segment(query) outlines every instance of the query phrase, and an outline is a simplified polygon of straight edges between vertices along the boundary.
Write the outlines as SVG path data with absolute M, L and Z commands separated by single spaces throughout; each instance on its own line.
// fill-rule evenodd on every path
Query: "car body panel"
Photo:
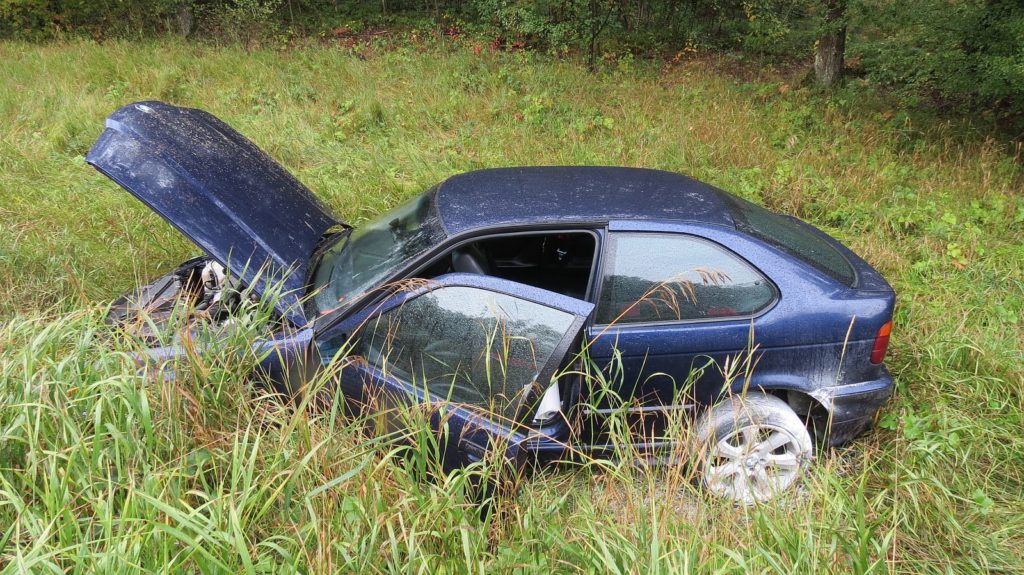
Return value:
M 86 161 L 138 198 L 258 293 L 272 285 L 281 290 L 278 311 L 298 326 L 307 323 L 299 301 L 305 294 L 310 258 L 327 230 L 340 223 L 309 190 L 255 145 L 224 123 L 204 111 L 173 106 L 159 102 L 140 102 L 121 107 L 107 119 L 105 130 L 86 157 Z
M 829 444 L 843 443 L 864 429 L 891 392 L 894 383 L 885 366 L 868 361 L 879 328 L 892 317 L 896 294 L 877 271 L 842 244 L 809 224 L 799 224 L 833 246 L 853 269 L 853 281 L 841 281 L 781 247 L 738 228 L 727 193 L 682 175 L 655 170 L 609 167 L 532 167 L 483 170 L 454 176 L 432 189 L 439 232 L 435 243 L 386 273 L 392 275 L 344 306 L 313 319 L 305 316 L 298 302 L 308 294 L 307 276 L 319 245 L 337 221 L 304 186 L 237 132 L 205 112 L 141 101 L 116 111 L 86 160 L 140 199 L 259 292 L 275 281 L 287 292 L 277 310 L 290 321 L 278 332 L 253 344 L 265 357 L 259 368 L 284 391 L 296 395 L 318 370 L 338 365 L 368 319 L 441 285 L 476 287 L 554 307 L 573 315 L 577 321 L 563 339 L 557 359 L 561 368 L 571 355 L 569 344 L 586 339 L 590 358 L 614 375 L 613 359 L 621 358 L 623 373 L 618 393 L 627 406 L 640 412 L 683 409 L 691 412 L 716 402 L 724 393 L 763 390 L 802 403 L 808 417 L 830 426 Z M 750 317 L 593 326 L 589 318 L 600 294 L 611 234 L 628 233 L 688 234 L 722 246 L 755 268 L 775 286 L 776 301 Z M 505 235 L 582 230 L 595 234 L 594 266 L 585 301 L 487 275 L 447 274 L 431 279 L 415 275 L 469 242 Z M 528 452 L 558 458 L 570 448 L 568 420 L 543 430 L 504 425 L 475 409 L 449 404 L 432 411 L 432 426 L 460 439 L 444 445 L 447 468 L 470 464 L 501 444 L 504 458 L 518 465 Z M 369 388 L 387 388 L 392 399 L 406 403 L 438 403 L 366 363 L 343 368 L 338 382 L 347 400 L 363 401 Z M 601 434 L 580 429 L 573 450 L 595 453 L 613 452 Z M 150 350 L 149 361 L 163 362 L 182 353 L 174 346 Z M 568 397 L 588 404 L 589 390 L 581 378 Z M 656 450 L 663 444 L 640 436 L 634 448 Z M 617 407 L 605 403 L 587 406 L 599 414 Z M 730 374 L 723 373 L 727 365 L 739 366 Z
M 775 285 L 779 296 L 775 304 L 751 318 L 689 321 L 614 326 L 590 325 L 587 329 L 590 355 L 598 364 L 611 369 L 610 361 L 617 353 L 626 376 L 618 390 L 621 399 L 642 409 L 678 405 L 680 401 L 696 407 L 713 404 L 727 389 L 721 367 L 742 360 L 749 349 L 754 370 L 751 379 L 738 372 L 731 389 L 739 393 L 747 383 L 750 389 L 792 390 L 812 397 L 827 410 L 833 409 L 822 387 L 843 387 L 851 382 L 876 381 L 892 387 L 888 373 L 867 361 L 877 328 L 891 316 L 895 299 L 891 290 L 865 290 L 849 288 L 790 254 L 766 244 L 727 225 L 716 223 L 668 221 L 614 220 L 606 224 L 574 225 L 537 224 L 535 231 L 572 228 L 595 232 L 599 249 L 606 245 L 608 233 L 625 232 L 675 233 L 692 235 L 724 246 L 759 270 Z M 490 231 L 472 230 L 450 238 L 405 270 L 405 275 L 470 240 L 527 232 L 530 228 L 521 224 Z M 363 321 L 377 304 L 369 303 L 326 331 L 347 332 Z M 598 252 L 589 300 L 596 302 L 600 292 L 600 268 L 605 264 L 603 252 Z M 692 370 L 703 368 L 702 375 L 680 394 Z M 855 255 L 851 262 L 878 274 Z M 603 403 L 592 407 L 610 410 L 611 406 Z
M 590 326 L 589 333 L 594 342 L 589 353 L 601 365 L 608 365 L 614 356 L 620 358 L 626 375 L 620 396 L 641 406 L 665 406 L 690 402 L 709 406 L 728 390 L 727 379 L 740 388 L 749 384 L 745 364 L 765 389 L 792 389 L 808 394 L 821 387 L 871 379 L 878 373 L 867 360 L 877 329 L 891 317 L 894 300 L 890 293 L 866 293 L 844 286 L 788 254 L 725 226 L 666 222 L 615 222 L 609 224 L 609 233 L 679 233 L 697 236 L 717 243 L 748 261 L 776 285 L 779 300 L 772 306 L 751 318 Z M 732 365 L 731 378 L 724 372 Z M 607 409 L 613 406 L 601 404 L 598 408 Z
M 526 462 L 529 449 L 528 444 L 537 440 L 538 433 L 518 424 L 482 412 L 480 408 L 454 403 L 435 396 L 422 386 L 398 378 L 367 361 L 356 361 L 342 371 L 338 386 L 348 403 L 361 413 L 378 412 L 386 419 L 384 425 L 387 432 L 404 433 L 403 406 L 421 405 L 430 410 L 430 424 L 442 443 L 443 465 L 448 470 L 478 462 L 488 456 L 493 448 L 502 450 L 501 456 L 511 465 L 520 466 Z M 328 333 L 318 335 L 316 345 L 324 362 L 351 353 L 349 345 L 374 318 L 406 304 L 414 299 L 446 287 L 465 287 L 478 288 L 490 293 L 512 296 L 517 300 L 529 301 L 572 315 L 574 319 L 560 336 L 560 341 L 537 376 L 537 383 L 546 383 L 575 351 L 573 345 L 594 308 L 593 304 L 537 288 L 494 277 L 461 273 L 455 273 L 437 277 L 429 283 L 407 291 L 396 292 L 380 303 L 363 309 Z
M 259 359 L 255 369 L 274 385 L 275 391 L 289 395 L 297 396 L 316 371 L 322 367 L 316 347 L 310 344 L 313 340 L 313 330 L 309 327 L 300 329 L 285 329 L 256 339 L 250 346 L 253 356 Z M 136 362 L 143 368 L 154 368 L 162 371 L 164 378 L 170 380 L 176 376 L 172 368 L 174 362 L 187 358 L 197 345 L 193 342 L 187 346 L 175 343 L 148 348 L 143 352 L 135 355 Z M 201 347 L 209 344 L 199 343 Z
M 438 211 L 446 230 L 452 236 L 475 230 L 525 225 L 529 226 L 605 222 L 617 219 L 695 221 L 731 226 L 733 222 L 717 188 L 680 174 L 650 169 L 595 166 L 551 166 L 484 169 L 453 176 L 440 185 L 437 192 Z

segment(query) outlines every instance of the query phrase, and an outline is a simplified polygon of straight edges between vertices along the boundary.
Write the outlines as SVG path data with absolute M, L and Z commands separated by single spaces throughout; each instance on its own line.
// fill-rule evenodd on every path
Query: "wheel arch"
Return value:
M 832 404 L 830 396 L 806 378 L 787 374 L 755 374 L 750 379 L 734 383 L 730 388 L 730 392 L 738 395 L 745 391 L 756 390 L 778 397 L 787 403 L 804 422 L 816 442 L 820 444 L 826 435 L 832 411 Z

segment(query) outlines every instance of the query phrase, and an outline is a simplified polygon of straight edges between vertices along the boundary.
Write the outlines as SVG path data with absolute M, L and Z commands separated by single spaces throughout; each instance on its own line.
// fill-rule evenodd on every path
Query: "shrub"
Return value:
M 986 108 L 1018 130 L 1024 128 L 1024 16 L 1024 5 L 1011 0 L 995 0 L 984 2 L 977 0 L 924 0 L 910 4 L 880 0 L 864 0 L 853 13 L 855 24 L 862 32 L 852 37 L 848 55 L 862 58 L 861 66 L 869 79 L 894 89 L 908 105 L 924 104 L 937 108 L 970 113 Z

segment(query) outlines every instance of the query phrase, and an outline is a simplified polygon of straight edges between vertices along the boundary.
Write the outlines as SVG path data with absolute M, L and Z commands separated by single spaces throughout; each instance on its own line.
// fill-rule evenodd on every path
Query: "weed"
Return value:
M 672 572 L 1020 572 L 1024 529 L 1024 391 L 1024 207 L 1019 166 L 991 143 L 878 115 L 871 101 L 835 106 L 807 89 L 777 90 L 781 78 L 745 86 L 699 58 L 659 72 L 635 61 L 610 73 L 589 74 L 569 62 L 516 53 L 474 53 L 470 46 L 346 50 L 319 46 L 280 51 L 174 43 L 87 41 L 46 45 L 0 42 L 4 80 L 0 87 L 0 363 L 0 536 L 3 572 Z M 433 434 L 406 441 L 361 433 L 366 420 L 341 418 L 339 399 L 318 392 L 330 383 L 318 380 L 300 400 L 319 409 L 286 408 L 243 375 L 260 357 L 249 343 L 266 326 L 255 312 L 236 338 L 216 348 L 197 346 L 176 367 L 173 381 L 138 369 L 131 340 L 108 342 L 103 335 L 103 303 L 196 252 L 186 239 L 83 163 L 81 155 L 117 105 L 161 95 L 221 116 L 276 157 L 348 221 L 356 225 L 454 173 L 481 167 L 539 164 L 615 164 L 677 170 L 807 219 L 835 235 L 884 272 L 900 296 L 889 364 L 898 392 L 883 414 L 880 428 L 843 450 L 820 456 L 800 494 L 777 504 L 741 509 L 701 496 L 683 468 L 637 469 L 628 450 L 592 458 L 518 479 L 519 489 L 485 517 L 462 497 L 472 485 L 472 471 L 440 481 L 423 481 Z M 592 375 L 595 394 L 612 388 L 582 361 L 575 368 Z M 625 417 L 610 430 L 612 437 L 632 432 Z

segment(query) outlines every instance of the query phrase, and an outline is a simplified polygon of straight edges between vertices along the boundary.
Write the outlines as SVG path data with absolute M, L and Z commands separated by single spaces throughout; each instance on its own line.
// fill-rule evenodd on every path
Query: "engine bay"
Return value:
M 191 327 L 199 322 L 216 325 L 225 325 L 243 300 L 239 287 L 227 273 L 223 265 L 208 257 L 204 256 L 188 260 L 169 273 L 120 297 L 112 303 L 107 318 L 108 323 L 121 328 L 131 335 L 152 343 L 171 327 L 187 325 Z

